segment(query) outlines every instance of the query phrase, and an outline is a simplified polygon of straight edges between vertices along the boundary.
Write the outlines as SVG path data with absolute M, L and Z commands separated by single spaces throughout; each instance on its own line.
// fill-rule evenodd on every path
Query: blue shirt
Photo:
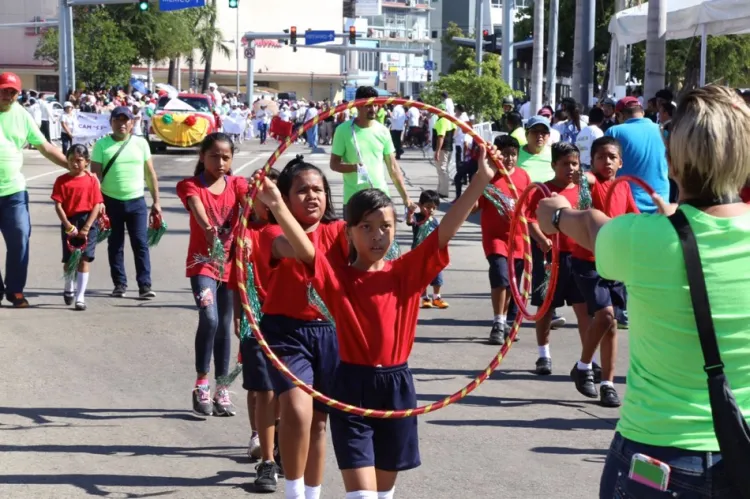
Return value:
M 623 167 L 618 171 L 618 176 L 625 175 L 632 175 L 640 178 L 650 185 L 662 198 L 669 199 L 669 184 L 667 174 L 666 150 L 659 126 L 647 118 L 632 118 L 620 125 L 611 127 L 604 134 L 615 138 L 621 143 Z M 656 208 L 650 196 L 640 188 L 631 183 L 631 187 L 637 206 L 641 212 L 650 213 L 656 212 Z

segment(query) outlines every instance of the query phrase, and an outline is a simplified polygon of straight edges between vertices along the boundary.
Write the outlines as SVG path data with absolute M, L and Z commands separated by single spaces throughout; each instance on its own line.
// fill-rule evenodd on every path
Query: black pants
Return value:
M 67 153 L 72 144 L 72 142 L 73 138 L 71 136 L 64 132 L 61 133 L 61 138 L 63 155 L 67 155 Z
M 400 159 L 403 153 L 402 144 L 402 140 L 403 130 L 391 130 L 391 135 L 392 139 L 395 149 L 397 159 Z
M 474 160 L 464 162 L 459 162 L 457 166 L 456 173 L 454 177 L 454 183 L 456 191 L 456 198 L 460 197 L 462 190 L 463 180 L 467 177 L 469 182 L 478 169 L 478 163 Z
M 47 120 L 42 120 L 41 123 L 40 130 L 44 136 L 47 142 L 51 142 L 50 133 L 50 122 Z

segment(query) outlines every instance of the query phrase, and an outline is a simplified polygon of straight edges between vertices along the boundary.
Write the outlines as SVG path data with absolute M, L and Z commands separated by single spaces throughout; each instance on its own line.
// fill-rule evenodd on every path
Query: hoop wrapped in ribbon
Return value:
M 97 236 L 96 243 L 101 243 L 108 239 L 111 233 L 111 221 L 105 213 L 100 213 L 98 217 L 96 222 L 97 226 Z
M 149 225 L 147 235 L 148 247 L 154 247 L 158 245 L 161 239 L 166 232 L 168 228 L 160 214 L 152 213 L 149 219 Z
M 246 283 L 246 271 L 241 261 L 244 251 L 238 251 L 236 270 L 239 274 L 238 279 L 242 308 L 264 353 L 277 369 L 295 385 L 321 403 L 333 408 L 361 416 L 377 418 L 403 418 L 429 413 L 461 400 L 473 391 L 495 371 L 511 347 L 520 327 L 523 318 L 520 313 L 513 325 L 508 339 L 487 367 L 462 389 L 437 402 L 414 408 L 402 410 L 382 410 L 358 407 L 335 400 L 307 385 L 294 375 L 280 360 L 271 349 L 258 328 L 258 324 L 249 301 Z M 392 97 L 383 97 L 357 100 L 328 109 L 296 129 L 291 136 L 286 139 L 272 155 L 262 169 L 262 173 L 253 185 L 250 192 L 247 205 L 243 212 L 238 240 L 240 247 L 244 244 L 244 236 L 249 224 L 249 219 L 257 192 L 262 184 L 264 177 L 273 165 L 296 140 L 299 135 L 331 116 L 359 106 L 401 104 L 407 107 L 415 107 L 446 118 L 472 137 L 477 144 L 488 147 L 485 141 L 471 127 L 444 111 L 420 102 Z M 518 198 L 519 194 L 503 164 L 494 156 L 489 159 L 494 162 L 503 176 L 507 179 L 513 198 Z M 531 279 L 524 281 L 523 297 L 527 302 L 530 294 Z M 524 273 L 531 274 L 530 255 L 524 261 Z M 526 219 L 522 217 L 521 222 L 524 232 L 528 238 L 528 225 Z
M 616 178 L 612 183 L 605 199 L 605 203 L 604 205 L 606 214 L 611 217 L 611 212 L 610 207 L 612 198 L 615 188 L 619 183 L 628 182 L 636 185 L 646 191 L 651 196 L 655 195 L 655 190 L 647 183 L 639 177 L 628 175 L 624 175 Z
M 75 279 L 79 265 L 81 261 L 83 254 L 87 247 L 87 242 L 86 238 L 79 236 L 77 230 L 67 237 L 66 242 L 67 248 L 70 253 L 70 257 L 64 266 L 64 278 L 69 281 Z

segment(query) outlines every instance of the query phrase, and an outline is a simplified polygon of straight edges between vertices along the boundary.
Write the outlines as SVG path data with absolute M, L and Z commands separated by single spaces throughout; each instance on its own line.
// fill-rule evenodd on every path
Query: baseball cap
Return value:
M 17 92 L 21 92 L 22 88 L 21 80 L 15 73 L 9 72 L 4 73 L 0 74 L 0 89 L 4 89 L 9 88 L 16 90 Z
M 528 130 L 535 126 L 542 125 L 550 132 L 550 123 L 547 118 L 543 116 L 538 115 L 532 117 L 526 122 L 525 129 Z
M 615 108 L 618 113 L 622 112 L 624 109 L 629 108 L 641 106 L 640 101 L 636 97 L 632 96 L 628 96 L 623 98 L 618 101 Z
M 129 119 L 135 119 L 130 108 L 126 106 L 119 106 L 114 108 L 111 114 L 111 119 L 117 118 L 121 116 L 125 116 Z
M 64 102 L 63 108 L 74 107 L 72 103 L 69 101 L 65 101 L 67 102 Z
M 609 105 L 613 107 L 617 106 L 616 105 L 616 102 L 611 98 L 607 98 L 602 101 L 602 105 Z

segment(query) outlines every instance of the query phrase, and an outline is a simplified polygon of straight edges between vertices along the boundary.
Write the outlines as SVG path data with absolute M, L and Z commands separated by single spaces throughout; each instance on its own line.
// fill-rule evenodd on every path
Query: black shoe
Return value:
M 127 287 L 126 286 L 121 284 L 117 284 L 111 294 L 112 297 L 116 297 L 121 298 L 125 296 L 126 294 Z
M 547 375 L 552 375 L 552 363 L 551 358 L 547 357 L 541 357 L 537 359 L 536 364 L 535 374 L 542 376 Z
M 25 297 L 23 293 L 16 293 L 12 294 L 5 295 L 14 308 L 27 308 L 30 306 L 28 301 Z
M 599 384 L 601 383 L 602 375 L 602 368 L 597 363 L 593 362 L 592 364 L 592 368 L 594 375 L 594 382 L 595 384 Z
M 139 298 L 145 300 L 149 300 L 155 297 L 157 295 L 152 291 L 150 286 L 143 286 L 139 288 Z
M 586 370 L 582 370 L 578 369 L 577 365 L 574 365 L 570 373 L 570 375 L 575 384 L 577 390 L 583 395 L 589 398 L 597 398 L 597 391 L 594 382 L 594 377 L 593 370 L 590 369 Z
M 505 330 L 504 337 L 506 341 L 510 337 L 511 331 L 513 327 L 513 323 L 511 322 L 506 322 L 504 326 Z M 514 343 L 520 341 L 520 337 L 517 333 L 513 340 Z
M 613 386 L 606 385 L 602 385 L 600 388 L 600 403 L 603 407 L 614 408 L 621 406 L 621 402 L 617 393 Z
M 261 492 L 266 492 L 271 493 L 276 491 L 278 479 L 278 472 L 276 464 L 271 461 L 264 461 L 256 466 L 256 478 L 254 482 L 256 491 Z
M 502 324 L 498 322 L 495 322 L 492 327 L 489 337 L 489 343 L 492 345 L 504 345 L 506 336 L 506 331 Z
M 67 291 L 63 293 L 64 303 L 69 306 L 73 304 L 74 300 L 74 293 L 72 292 L 67 292 Z

